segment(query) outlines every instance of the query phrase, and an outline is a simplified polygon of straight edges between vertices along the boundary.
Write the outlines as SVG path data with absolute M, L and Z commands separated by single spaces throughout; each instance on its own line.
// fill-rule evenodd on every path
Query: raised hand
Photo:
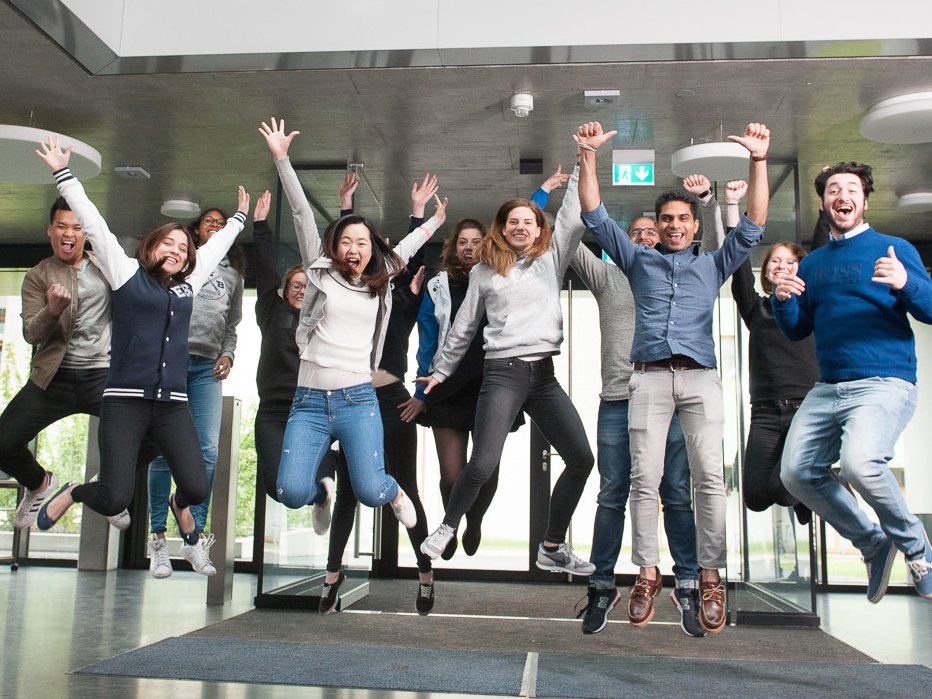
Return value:
M 587 146 L 592 149 L 598 149 L 602 144 L 611 139 L 618 133 L 615 129 L 607 133 L 603 132 L 602 125 L 598 122 L 589 122 L 578 127 L 577 133 L 573 135 L 574 140 L 580 145 Z
M 788 274 L 778 278 L 778 282 L 774 290 L 774 294 L 779 301 L 786 301 L 792 295 L 800 296 L 805 290 L 805 282 L 797 276 Z
M 753 158 L 761 159 L 767 155 L 770 143 L 770 130 L 764 123 L 750 123 L 746 128 L 743 136 L 729 135 L 727 138 L 732 141 L 740 144 L 748 150 Z
M 423 181 L 419 187 L 416 181 L 413 183 L 411 191 L 412 209 L 412 215 L 418 218 L 423 218 L 426 204 L 435 196 L 439 188 L 437 176 L 426 173 L 424 177 Z
M 300 131 L 293 131 L 286 135 L 284 118 L 278 123 L 274 117 L 271 118 L 271 127 L 264 121 L 258 129 L 263 136 L 275 160 L 281 160 L 287 158 L 290 145 L 295 136 L 299 135 Z
M 706 192 L 711 190 L 711 182 L 706 176 L 697 173 L 687 176 L 683 181 L 683 187 L 688 192 L 698 196 L 703 194 Z
M 412 397 L 400 405 L 396 406 L 400 412 L 400 418 L 403 422 L 410 423 L 420 414 L 424 412 L 426 406 L 424 401 L 415 397 Z
M 256 201 L 253 217 L 254 222 L 257 221 L 262 221 L 266 219 L 270 210 L 271 194 L 269 190 L 265 190 Z
M 735 180 L 727 182 L 725 189 L 725 198 L 726 204 L 731 203 L 739 203 L 744 197 L 748 188 L 747 182 L 743 180 Z
M 570 175 L 562 173 L 562 164 L 558 164 L 556 171 L 540 185 L 540 189 L 548 193 L 552 192 L 554 189 L 559 188 L 570 179 Z
M 445 197 L 442 201 L 440 199 L 435 193 L 433 197 L 437 206 L 433 218 L 436 222 L 438 226 L 442 225 L 446 219 L 446 210 L 448 203 L 448 198 Z
M 238 188 L 238 202 L 237 211 L 242 213 L 247 216 L 250 202 L 250 196 L 241 184 Z
M 355 171 L 352 170 L 347 172 L 343 181 L 339 187 L 340 205 L 342 210 L 351 210 L 353 206 L 352 196 L 359 184 L 360 180 Z
M 412 294 L 416 296 L 420 293 L 421 286 L 422 286 L 426 271 L 426 267 L 422 264 L 417 272 L 413 277 L 409 285 L 409 289 Z
M 60 143 L 60 137 L 49 135 L 46 143 L 39 143 L 40 148 L 35 151 L 39 156 L 50 168 L 54 172 L 62 169 L 68 166 L 73 145 L 69 145 L 63 150 Z
M 872 281 L 888 285 L 894 289 L 899 290 L 905 286 L 908 276 L 907 272 L 903 264 L 896 256 L 894 247 L 892 245 L 888 247 L 887 256 L 878 258 L 875 264 Z
M 48 289 L 46 294 L 47 302 L 47 306 L 51 314 L 58 317 L 67 309 L 72 300 L 72 296 L 66 287 L 59 283 L 54 283 Z

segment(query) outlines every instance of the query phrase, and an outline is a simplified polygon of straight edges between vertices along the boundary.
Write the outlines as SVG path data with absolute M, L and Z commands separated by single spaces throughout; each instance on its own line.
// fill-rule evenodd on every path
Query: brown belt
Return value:
M 691 370 L 699 370 L 708 368 L 698 362 L 690 357 L 682 355 L 677 355 L 671 358 L 646 362 L 634 362 L 634 371 L 668 371 Z

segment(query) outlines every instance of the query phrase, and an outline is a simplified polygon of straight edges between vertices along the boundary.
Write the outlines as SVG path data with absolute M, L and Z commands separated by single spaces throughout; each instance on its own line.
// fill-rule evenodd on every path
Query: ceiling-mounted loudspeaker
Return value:
M 932 92 L 920 92 L 898 96 L 880 101 L 871 107 L 860 122 L 860 133 L 865 138 L 879 143 L 896 144 L 914 144 L 932 142 Z
M 73 147 L 68 167 L 79 180 L 86 180 L 98 175 L 101 170 L 101 155 L 96 149 L 72 137 L 47 130 L 13 125 L 0 124 L 0 182 L 26 184 L 52 184 L 51 173 L 46 163 L 35 154 L 41 143 L 46 143 L 50 136 L 59 138 L 62 148 Z
M 704 175 L 712 181 L 724 181 L 748 177 L 749 153 L 745 147 L 737 143 L 729 141 L 701 143 L 682 148 L 673 153 L 671 159 L 671 169 L 673 174 L 683 178 L 696 173 Z
M 173 218 L 187 218 L 195 216 L 200 213 L 200 203 L 186 199 L 169 199 L 163 203 L 160 210 L 163 215 Z

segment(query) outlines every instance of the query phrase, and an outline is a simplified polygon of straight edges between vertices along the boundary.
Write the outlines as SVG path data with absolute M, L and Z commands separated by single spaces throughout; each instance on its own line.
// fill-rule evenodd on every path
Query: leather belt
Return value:
M 702 370 L 708 368 L 690 357 L 683 355 L 676 355 L 671 358 L 646 362 L 634 362 L 634 371 L 670 371 L 693 370 Z
M 774 407 L 778 408 L 787 407 L 792 407 L 798 409 L 801 405 L 803 399 L 771 399 L 767 400 L 753 401 L 751 405 L 754 407 Z

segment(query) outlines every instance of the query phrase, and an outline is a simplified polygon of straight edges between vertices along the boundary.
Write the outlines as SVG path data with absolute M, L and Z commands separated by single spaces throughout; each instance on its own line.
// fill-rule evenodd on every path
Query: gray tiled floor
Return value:
M 144 680 L 71 674 L 80 667 L 170 636 L 181 635 L 251 609 L 256 578 L 242 575 L 236 577 L 233 602 L 222 607 L 205 607 L 206 579 L 191 573 L 177 573 L 169 580 L 155 581 L 144 571 L 89 573 L 66 569 L 26 567 L 13 574 L 7 567 L 0 568 L 0 631 L 4 637 L 0 667 L 0 696 L 23 697 L 174 697 L 319 697 L 424 698 L 426 694 L 285 687 L 181 681 Z M 819 602 L 825 630 L 882 662 L 932 665 L 932 605 L 911 595 L 890 595 L 878 606 L 869 605 L 861 595 L 825 594 Z

